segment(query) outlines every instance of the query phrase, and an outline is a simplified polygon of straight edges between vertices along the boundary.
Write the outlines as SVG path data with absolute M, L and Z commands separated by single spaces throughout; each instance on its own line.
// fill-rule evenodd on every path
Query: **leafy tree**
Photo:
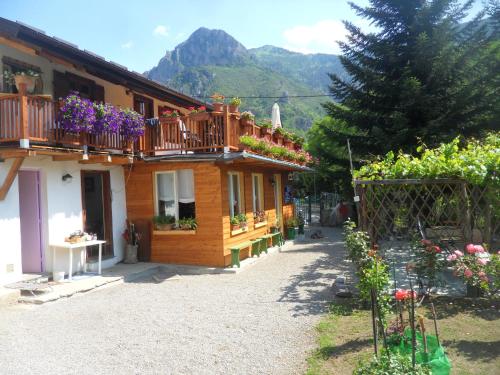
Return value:
M 339 101 L 323 104 L 331 119 L 325 119 L 314 126 L 310 134 L 311 149 L 316 151 L 328 161 L 345 170 L 348 165 L 348 158 L 345 150 L 346 138 L 350 139 L 352 147 L 358 158 L 400 149 L 407 151 L 414 150 L 415 143 L 420 139 L 431 147 L 443 141 L 448 141 L 458 135 L 479 136 L 486 130 L 498 126 L 500 119 L 500 50 L 498 1 L 491 1 L 488 7 L 471 21 L 463 23 L 473 1 L 462 4 L 455 0 L 370 0 L 369 5 L 364 7 L 349 3 L 359 16 L 369 20 L 375 28 L 375 32 L 365 32 L 350 22 L 344 22 L 349 33 L 347 42 L 340 43 L 343 54 L 341 62 L 350 76 L 349 80 L 334 74 L 330 75 L 332 81 L 331 92 Z M 317 135 L 322 134 L 334 143 L 330 147 L 324 146 L 325 140 Z

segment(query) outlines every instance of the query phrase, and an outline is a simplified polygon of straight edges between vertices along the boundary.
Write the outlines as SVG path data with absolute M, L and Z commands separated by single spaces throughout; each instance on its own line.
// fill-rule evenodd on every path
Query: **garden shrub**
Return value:
M 413 369 L 412 365 L 411 356 L 394 353 L 388 354 L 385 352 L 378 358 L 374 357 L 370 362 L 363 362 L 359 363 L 357 368 L 354 370 L 353 375 L 430 375 L 431 373 L 430 369 L 426 366 L 418 364 Z

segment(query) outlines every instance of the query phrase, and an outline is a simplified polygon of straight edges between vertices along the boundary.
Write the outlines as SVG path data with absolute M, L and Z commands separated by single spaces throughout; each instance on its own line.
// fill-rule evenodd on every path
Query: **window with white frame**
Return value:
M 194 178 L 193 170 L 188 169 L 181 170 L 155 173 L 156 181 L 156 200 L 155 211 L 156 215 L 169 215 L 173 216 L 177 219 L 191 218 L 195 218 Z
M 254 214 L 255 214 L 264 210 L 263 186 L 263 175 L 261 174 L 252 174 L 252 187 L 253 197 L 252 195 L 253 203 L 253 210 Z
M 229 200 L 230 216 L 233 217 L 243 212 L 242 201 L 241 187 L 240 178 L 240 174 L 236 172 L 228 172 L 228 182 Z

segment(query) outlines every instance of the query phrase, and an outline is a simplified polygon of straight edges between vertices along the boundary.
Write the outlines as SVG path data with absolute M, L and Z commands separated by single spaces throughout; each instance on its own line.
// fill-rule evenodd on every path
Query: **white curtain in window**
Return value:
M 157 175 L 158 187 L 158 199 L 166 202 L 175 200 L 174 179 L 174 173 L 162 173 Z
M 178 198 L 180 203 L 191 203 L 195 201 L 194 188 L 194 177 L 193 170 L 189 169 L 177 170 L 178 184 Z

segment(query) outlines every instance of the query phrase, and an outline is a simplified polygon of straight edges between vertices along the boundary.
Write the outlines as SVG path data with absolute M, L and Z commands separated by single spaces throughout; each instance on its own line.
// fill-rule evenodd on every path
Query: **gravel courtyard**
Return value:
M 0 309 L 0 373 L 7 374 L 303 374 L 306 368 L 305 360 L 314 345 L 314 326 L 332 297 L 331 286 L 333 279 L 347 269 L 339 229 L 321 229 L 327 237 L 319 240 L 307 240 L 287 248 L 283 252 L 270 255 L 240 273 L 232 275 L 182 275 L 158 283 L 150 277 L 134 282 L 106 288 L 39 306 L 18 305 Z

